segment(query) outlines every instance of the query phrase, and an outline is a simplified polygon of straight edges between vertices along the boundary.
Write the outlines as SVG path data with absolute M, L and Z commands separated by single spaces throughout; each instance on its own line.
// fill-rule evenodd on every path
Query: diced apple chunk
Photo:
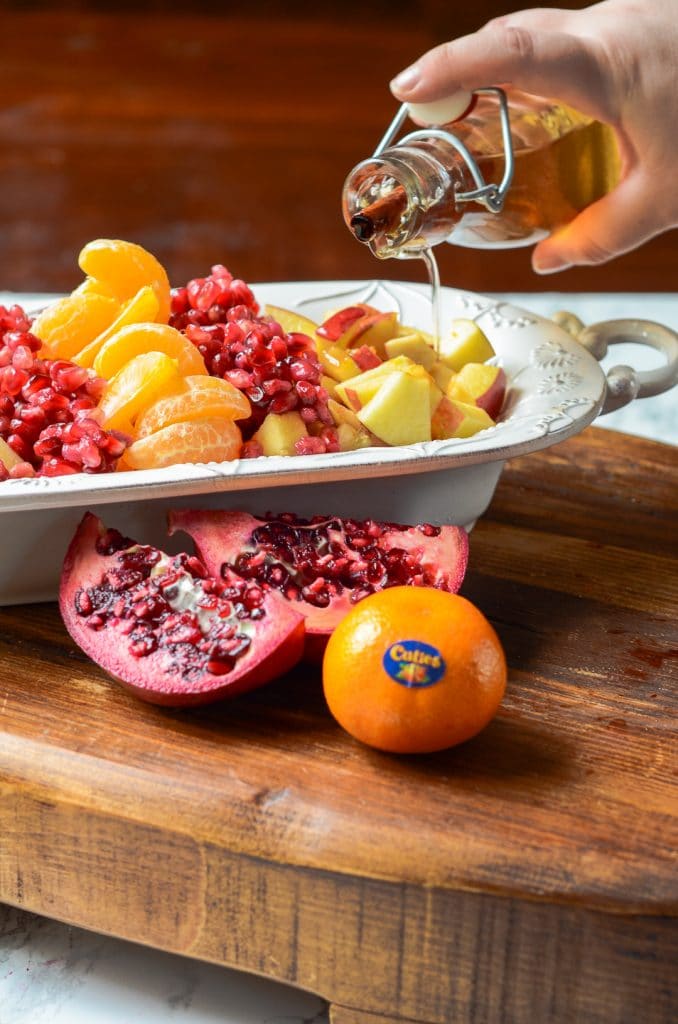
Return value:
M 462 366 L 469 362 L 482 363 L 496 354 L 493 347 L 480 327 L 472 320 L 460 318 L 453 321 L 449 335 L 441 337 L 438 352 L 439 360 L 455 372 L 461 370 Z
M 473 403 L 487 412 L 495 421 L 501 411 L 506 391 L 506 374 L 500 366 L 484 363 L 467 363 L 461 369 L 450 381 L 446 390 L 447 397 Z
M 265 313 L 270 316 L 278 323 L 286 333 L 302 333 L 314 339 L 317 327 L 316 323 L 298 312 L 273 305 L 267 304 L 265 307 Z
M 415 332 L 411 334 L 398 336 L 385 342 L 386 355 L 391 358 L 401 355 L 405 356 L 424 367 L 429 373 L 437 359 L 435 350 L 419 333 Z
M 19 455 L 8 445 L 4 439 L 0 438 L 0 461 L 4 466 L 7 471 L 11 470 L 16 465 L 23 461 Z
M 365 427 L 383 441 L 390 445 L 402 445 L 431 439 L 430 389 L 426 377 L 418 377 L 398 370 L 384 378 L 374 395 L 357 413 L 357 417 Z
M 264 455 L 296 455 L 295 442 L 308 435 L 306 426 L 299 413 L 295 411 L 279 414 L 269 412 L 253 437 L 262 447 Z
M 451 399 L 445 396 L 438 405 L 432 418 L 431 427 L 432 438 L 437 440 L 453 438 L 468 438 L 482 430 L 494 426 L 494 421 L 486 412 L 475 405 Z
M 318 358 L 325 373 L 336 381 L 341 382 L 360 374 L 360 368 L 351 356 L 343 347 L 333 342 L 319 338 L 315 341 Z

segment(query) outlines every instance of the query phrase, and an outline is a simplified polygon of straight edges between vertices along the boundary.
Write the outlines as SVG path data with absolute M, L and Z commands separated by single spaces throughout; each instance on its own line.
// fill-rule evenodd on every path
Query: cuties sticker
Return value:
M 440 652 L 436 647 L 417 640 L 402 640 L 391 644 L 383 656 L 382 663 L 387 674 L 397 683 L 410 688 L 421 688 L 433 685 L 442 678 L 446 670 L 446 664 Z

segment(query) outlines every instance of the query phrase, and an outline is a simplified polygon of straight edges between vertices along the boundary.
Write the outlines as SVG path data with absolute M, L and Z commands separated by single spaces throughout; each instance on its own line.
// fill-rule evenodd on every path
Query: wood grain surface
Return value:
M 249 281 L 367 278 L 377 275 L 425 280 L 420 261 L 379 264 L 348 232 L 341 219 L 340 200 L 343 179 L 354 165 L 372 153 L 397 107 L 386 86 L 391 77 L 432 45 L 479 27 L 488 18 L 521 5 L 484 0 L 473 5 L 395 0 L 267 3 L 255 0 L 246 5 L 180 2 L 0 3 L 3 49 L 0 65 L 0 256 L 2 260 L 1 290 L 69 292 L 80 280 L 76 253 L 93 237 L 125 238 L 147 246 L 163 261 L 177 286 L 220 262 Z M 658 291 L 675 289 L 677 232 L 672 231 L 605 267 L 577 269 L 547 279 L 531 273 L 528 249 L 499 254 L 439 246 L 443 284 L 479 291 Z
M 329 1000 L 335 1024 L 555 1022 L 667 1022 L 678 1013 L 676 681 L 678 662 L 676 535 L 678 500 L 676 450 L 653 442 L 591 428 L 575 439 L 508 464 L 489 511 L 471 534 L 470 569 L 462 590 L 493 620 L 507 651 L 510 685 L 499 715 L 477 739 L 443 754 L 397 758 L 364 748 L 342 733 L 325 708 L 318 670 L 305 667 L 251 695 L 200 711 L 177 712 L 144 705 L 128 695 L 73 647 L 52 604 L 0 609 L 0 899 L 76 924 L 292 982 Z

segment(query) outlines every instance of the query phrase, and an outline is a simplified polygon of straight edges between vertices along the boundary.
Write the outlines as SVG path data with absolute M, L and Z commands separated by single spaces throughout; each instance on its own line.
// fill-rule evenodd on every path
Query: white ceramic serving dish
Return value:
M 581 431 L 598 416 L 634 399 L 665 391 L 678 381 L 678 338 L 671 330 L 645 321 L 611 321 L 588 328 L 578 340 L 553 322 L 508 304 L 450 288 L 441 289 L 441 327 L 457 316 L 476 319 L 490 339 L 508 378 L 509 391 L 499 424 L 470 438 L 420 443 L 408 446 L 299 457 L 269 457 L 218 464 L 180 465 L 158 470 L 0 482 L 0 605 L 55 599 L 64 551 L 84 511 L 89 508 L 127 535 L 176 550 L 166 539 L 164 526 L 167 509 L 180 505 L 244 508 L 253 512 L 292 511 L 302 514 L 326 513 L 388 519 L 403 522 L 456 523 L 470 528 L 488 506 L 506 459 L 545 448 Z M 319 322 L 329 310 L 362 301 L 385 311 L 396 309 L 403 323 L 431 330 L 430 290 L 424 285 L 378 281 L 267 283 L 252 286 L 259 301 L 296 310 Z M 629 367 L 616 367 L 605 376 L 597 361 L 611 344 L 632 341 L 660 349 L 667 361 L 659 369 L 637 373 Z

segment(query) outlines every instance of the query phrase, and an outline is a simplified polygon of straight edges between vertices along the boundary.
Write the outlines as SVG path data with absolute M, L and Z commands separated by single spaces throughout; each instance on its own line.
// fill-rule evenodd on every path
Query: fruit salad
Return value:
M 84 278 L 71 294 L 49 305 L 34 318 L 17 305 L 0 309 L 0 481 L 25 477 L 140 470 L 193 462 L 214 462 L 257 457 L 316 454 L 468 436 L 494 425 L 506 396 L 506 377 L 481 329 L 472 320 L 455 320 L 437 346 L 427 333 L 399 322 L 397 314 L 360 304 L 329 312 L 321 324 L 274 305 L 261 309 L 250 287 L 219 264 L 207 275 L 172 290 L 165 270 L 153 255 L 133 242 L 98 238 L 84 247 L 77 259 Z

